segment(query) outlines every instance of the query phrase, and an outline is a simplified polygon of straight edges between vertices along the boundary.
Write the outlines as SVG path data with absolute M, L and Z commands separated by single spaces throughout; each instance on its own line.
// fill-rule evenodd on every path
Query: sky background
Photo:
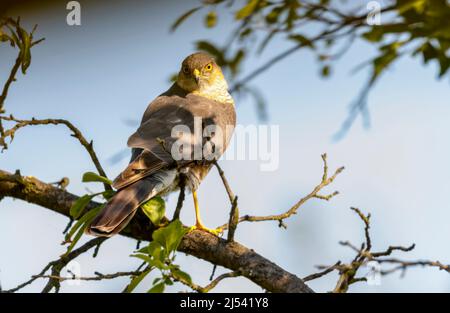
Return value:
M 348 207 L 354 206 L 372 214 L 372 236 L 375 251 L 385 249 L 389 245 L 417 245 L 414 251 L 398 256 L 407 259 L 430 259 L 450 263 L 450 252 L 448 248 L 450 209 L 448 200 L 450 163 L 450 93 L 448 77 L 438 82 L 435 64 L 424 67 L 419 59 L 404 59 L 391 68 L 371 92 L 369 100 L 372 126 L 365 130 L 359 119 L 343 139 L 336 142 L 332 138 L 347 116 L 348 107 L 366 81 L 367 71 L 350 74 L 353 68 L 373 55 L 374 49 L 359 40 L 334 68 L 330 79 L 321 79 L 315 58 L 309 51 L 302 51 L 289 57 L 255 79 L 251 84 L 263 90 L 268 104 L 269 124 L 280 127 L 280 167 L 274 172 L 261 172 L 259 161 L 221 161 L 233 191 L 238 195 L 241 214 L 264 215 L 284 212 L 319 183 L 322 173 L 321 153 L 327 152 L 331 171 L 344 164 L 346 169 L 327 191 L 339 190 L 341 194 L 329 202 L 311 200 L 286 222 L 287 230 L 279 229 L 276 222 L 239 224 L 236 239 L 301 278 L 316 271 L 315 264 L 331 265 L 338 260 L 349 262 L 353 256 L 353 252 L 337 243 L 348 239 L 359 246 L 364 237 L 362 223 Z M 66 1 L 14 8 L 9 15 L 20 15 L 25 25 L 39 24 L 37 35 L 46 37 L 46 41 L 32 49 L 33 60 L 26 76 L 19 75 L 11 90 L 5 105 L 7 112 L 18 118 L 64 118 L 74 123 L 88 139 L 94 139 L 94 146 L 109 177 L 114 177 L 126 166 L 128 156 L 115 163 L 110 158 L 126 148 L 126 140 L 135 128 L 129 121 L 139 120 L 149 102 L 169 87 L 168 78 L 177 70 L 184 57 L 195 51 L 193 42 L 204 38 L 222 44 L 231 29 L 232 12 L 221 12 L 218 27 L 208 31 L 202 26 L 203 14 L 195 15 L 172 34 L 169 29 L 174 20 L 188 9 L 197 5 L 198 1 L 82 1 L 82 27 L 66 25 Z M 64 252 L 62 231 L 69 219 L 22 201 L 7 198 L 0 201 L 0 280 L 3 288 L 9 289 L 26 280 Z M 70 178 L 69 191 L 78 194 L 100 189 L 97 184 L 81 184 L 82 173 L 95 170 L 86 152 L 63 126 L 28 127 L 19 131 L 9 149 L 0 155 L 0 168 L 12 172 L 19 168 L 24 175 L 31 175 L 49 183 L 66 176 Z M 370 286 L 364 283 L 351 285 L 350 292 L 450 292 L 450 275 L 433 268 L 413 268 L 401 279 L 399 273 L 382 278 L 380 286 Z M 95 270 L 105 273 L 135 269 L 140 262 L 128 256 L 135 250 L 136 241 L 117 236 L 103 244 L 98 257 L 93 259 L 90 252 L 78 259 L 82 276 L 91 276 Z M 198 191 L 204 223 L 209 226 L 222 225 L 228 218 L 229 202 L 219 177 L 213 169 Z M 79 285 L 62 284 L 61 292 L 120 292 L 129 279 L 96 282 L 83 282 Z M 176 261 L 201 285 L 207 284 L 212 268 L 210 263 L 179 253 Z M 261 288 L 244 278 L 224 280 L 214 292 L 261 292 Z M 290 45 L 283 40 L 274 40 L 263 55 L 246 60 L 243 73 L 248 72 Z M 238 123 L 245 126 L 259 123 L 252 99 L 244 98 L 237 102 Z M 0 45 L 0 80 L 6 80 L 17 52 L 5 45 Z M 333 289 L 338 275 L 332 274 L 308 283 L 314 290 L 324 292 Z M 189 226 L 194 223 L 193 205 L 188 197 L 182 212 L 182 221 Z M 41 279 L 22 291 L 40 292 L 45 282 Z M 146 291 L 151 285 L 151 277 L 139 286 L 139 291 Z M 173 210 L 178 195 L 172 195 L 168 202 L 168 210 Z M 177 284 L 168 291 L 187 290 Z M 219 267 L 217 274 L 226 271 Z

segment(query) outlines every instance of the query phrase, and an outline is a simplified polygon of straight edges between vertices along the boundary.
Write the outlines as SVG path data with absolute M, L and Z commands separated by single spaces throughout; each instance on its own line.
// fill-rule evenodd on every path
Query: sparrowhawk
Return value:
M 236 122 L 234 102 L 228 91 L 228 85 L 221 70 L 212 57 L 204 53 L 196 53 L 187 57 L 183 62 L 175 83 L 166 91 L 149 104 L 142 118 L 139 128 L 128 138 L 128 146 L 132 148 L 132 157 L 129 164 L 112 183 L 118 191 L 105 205 L 87 228 L 87 233 L 98 236 L 111 236 L 121 231 L 133 217 L 140 205 L 154 197 L 167 194 L 178 189 L 182 180 L 188 189 L 192 191 L 196 216 L 196 228 L 214 233 L 218 231 L 206 228 L 201 221 L 196 191 L 200 183 L 208 173 L 214 161 L 223 154 L 230 141 Z

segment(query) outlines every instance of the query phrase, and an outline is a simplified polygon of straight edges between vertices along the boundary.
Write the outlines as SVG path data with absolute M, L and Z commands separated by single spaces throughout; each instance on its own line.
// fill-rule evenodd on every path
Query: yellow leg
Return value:
M 200 214 L 200 210 L 199 208 L 197 195 L 196 191 L 194 191 L 192 192 L 195 210 L 196 220 L 196 222 L 195 226 L 192 227 L 192 229 L 196 229 L 206 231 L 215 235 L 218 235 L 224 231 L 220 228 L 214 229 L 206 228 L 208 227 L 204 226 L 201 220 Z

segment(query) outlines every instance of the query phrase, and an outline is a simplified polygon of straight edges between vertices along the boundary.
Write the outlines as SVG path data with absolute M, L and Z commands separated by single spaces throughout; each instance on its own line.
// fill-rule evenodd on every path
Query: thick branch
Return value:
M 286 271 L 274 263 L 266 259 L 252 250 L 236 242 L 228 242 L 203 231 L 192 231 L 185 236 L 178 249 L 183 252 L 238 272 L 270 292 L 291 292 L 308 293 L 312 291 L 300 278 Z M 13 174 L 0 170 L 0 198 L 6 196 L 24 200 L 41 206 L 69 217 L 69 212 L 72 205 L 79 197 L 66 191 L 32 177 L 24 177 L 18 174 Z M 139 240 L 150 240 L 152 230 L 148 219 L 138 214 L 120 234 Z M 86 207 L 91 210 L 100 204 L 92 201 Z

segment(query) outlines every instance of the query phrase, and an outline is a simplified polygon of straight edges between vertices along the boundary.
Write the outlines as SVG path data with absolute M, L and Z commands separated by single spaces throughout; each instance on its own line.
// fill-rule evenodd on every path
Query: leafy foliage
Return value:
M 12 47 L 16 47 L 19 49 L 19 53 L 18 60 L 20 61 L 20 65 L 22 73 L 25 74 L 27 70 L 31 63 L 31 47 L 38 43 L 38 42 L 33 41 L 33 36 L 36 26 L 35 26 L 31 32 L 27 32 L 20 24 L 20 17 L 15 20 L 11 18 L 6 19 L 0 19 L 0 42 L 8 42 Z
M 178 265 L 174 264 L 175 258 L 175 252 L 183 237 L 187 233 L 188 229 L 184 227 L 177 218 L 168 225 L 153 232 L 153 240 L 146 247 L 142 248 L 131 256 L 142 260 L 147 266 L 147 270 L 143 272 L 140 276 L 133 278 L 127 288 L 127 292 L 132 292 L 143 279 L 148 274 L 154 269 L 159 270 L 161 276 L 156 278 L 153 282 L 153 286 L 147 291 L 150 293 L 162 293 L 167 285 L 173 285 L 175 279 L 188 284 L 192 282 L 191 277 L 186 272 L 182 271 Z
M 181 281 L 187 284 L 192 282 L 189 274 L 182 271 L 178 265 L 174 264 L 175 256 L 175 252 L 183 236 L 187 233 L 188 229 L 184 227 L 178 219 L 164 226 L 161 222 L 165 215 L 165 201 L 160 197 L 155 197 L 140 206 L 153 225 L 160 228 L 154 231 L 152 235 L 153 240 L 145 247 L 137 251 L 132 257 L 141 259 L 148 267 L 139 275 L 132 278 L 129 284 L 126 288 L 126 292 L 132 292 L 152 270 L 156 269 L 160 271 L 161 276 L 154 280 L 153 286 L 147 291 L 151 293 L 159 293 L 164 291 L 166 286 L 174 284 L 174 280 Z M 73 205 L 70 210 L 71 217 L 75 220 L 77 220 L 67 233 L 64 242 L 69 244 L 65 254 L 66 255 L 72 251 L 83 235 L 85 230 L 104 205 L 103 204 L 84 213 L 86 207 L 91 200 L 97 196 L 103 196 L 106 200 L 114 195 L 114 191 L 106 190 L 98 193 L 82 195 Z M 82 182 L 92 182 L 105 183 L 110 185 L 111 181 L 107 178 L 92 172 L 85 172 L 82 177 Z
M 348 120 L 343 125 L 343 132 L 350 127 L 357 114 L 366 112 L 367 95 L 370 89 L 384 72 L 403 56 L 408 55 L 412 57 L 421 56 L 425 64 L 435 61 L 439 69 L 438 77 L 442 78 L 449 73 L 450 63 L 450 3 L 445 0 L 396 0 L 381 8 L 379 12 L 375 12 L 363 6 L 344 5 L 338 1 L 325 0 L 317 1 L 284 0 L 278 1 L 256 0 L 248 0 L 236 3 L 231 0 L 205 1 L 202 8 L 208 12 L 205 17 L 206 21 L 213 11 L 222 12 L 232 11 L 236 25 L 230 36 L 222 45 L 214 44 L 208 41 L 200 41 L 196 43 L 197 49 L 206 51 L 216 57 L 220 65 L 230 72 L 234 83 L 232 90 L 248 94 L 248 89 L 243 88 L 249 81 L 289 55 L 304 48 L 311 49 L 316 56 L 322 78 L 329 77 L 332 73 L 332 64 L 348 51 L 356 39 L 361 39 L 376 47 L 378 52 L 376 56 L 364 64 L 371 67 L 368 82 L 352 106 Z M 246 60 L 265 51 L 276 38 L 281 38 L 293 44 L 292 48 L 283 51 L 244 77 L 239 75 Z M 378 25 L 369 21 L 370 14 L 380 14 L 382 24 Z M 178 27 L 187 17 L 177 24 Z M 260 98 L 257 102 L 259 107 L 261 103 Z M 222 6 L 226 10 L 219 10 Z
M 92 198 L 96 196 L 98 194 L 94 194 L 92 195 L 84 195 L 80 197 L 77 201 L 75 201 L 70 210 L 70 214 L 73 219 L 78 219 L 82 213 L 86 206 L 92 199 Z
M 20 26 L 20 19 L 4 18 L 0 17 L 0 43 L 8 43 L 13 47 L 18 48 L 19 52 L 14 65 L 12 68 L 0 94 L 0 114 L 5 113 L 4 104 L 11 84 L 16 81 L 16 76 L 19 69 L 25 74 L 31 63 L 31 48 L 35 45 L 44 40 L 45 39 L 41 39 L 34 41 L 33 36 L 37 26 L 34 27 L 30 33 Z M 2 119 L 0 119 L 0 146 L 2 147 L 2 151 L 6 150 L 8 147 L 6 140 L 5 130 L 2 124 Z M 14 137 L 14 131 L 10 133 L 11 142 Z
M 97 196 L 101 196 L 107 200 L 113 196 L 115 192 L 111 190 L 106 190 L 102 192 L 91 194 L 86 194 L 77 199 L 79 200 L 74 202 L 70 210 L 70 214 L 73 220 L 77 220 L 76 222 L 69 230 L 66 234 L 64 243 L 69 243 L 66 254 L 70 253 L 81 238 L 86 228 L 91 222 L 101 209 L 103 205 L 97 207 L 86 212 L 84 212 L 90 201 Z M 107 178 L 92 172 L 85 172 L 82 177 L 82 182 L 98 182 L 110 185 L 111 181 Z
M 104 183 L 108 185 L 112 185 L 112 181 L 107 178 L 92 172 L 87 172 L 85 173 L 84 173 L 82 178 L 82 182 L 100 182 Z
M 162 218 L 165 216 L 165 201 L 160 197 L 154 197 L 145 203 L 141 205 L 141 207 L 143 211 L 155 226 L 159 226 Z

